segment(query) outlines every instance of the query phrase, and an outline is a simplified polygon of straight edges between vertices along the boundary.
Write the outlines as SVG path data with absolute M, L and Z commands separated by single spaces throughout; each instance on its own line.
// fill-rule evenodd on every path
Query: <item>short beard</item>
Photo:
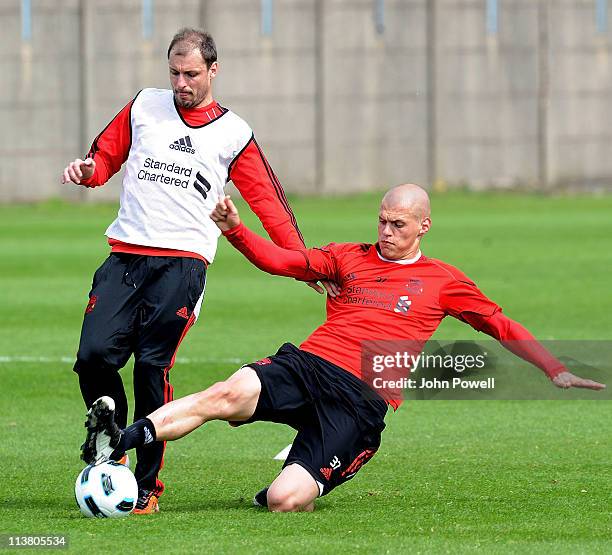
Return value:
M 191 101 L 183 100 L 178 96 L 178 92 L 174 92 L 174 98 L 176 103 L 179 107 L 189 109 L 194 108 L 200 104 L 202 100 L 203 99 L 199 99 L 195 98 Z

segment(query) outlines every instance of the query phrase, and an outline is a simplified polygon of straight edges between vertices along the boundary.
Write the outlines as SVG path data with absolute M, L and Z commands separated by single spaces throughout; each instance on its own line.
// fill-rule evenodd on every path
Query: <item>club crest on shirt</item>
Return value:
M 422 280 L 415 278 L 411 278 L 406 285 L 407 292 L 413 295 L 419 295 L 423 293 L 423 287 Z

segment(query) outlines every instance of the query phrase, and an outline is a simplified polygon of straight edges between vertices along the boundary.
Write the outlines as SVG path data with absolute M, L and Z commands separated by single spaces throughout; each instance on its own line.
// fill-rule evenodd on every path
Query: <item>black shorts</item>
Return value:
M 299 349 L 291 344 L 285 343 L 274 356 L 247 365 L 255 370 L 261 380 L 262 388 L 255 412 L 249 421 L 268 421 L 290 425 L 298 431 L 284 466 L 296 463 L 306 469 L 318 483 L 321 495 L 327 494 L 334 488 L 352 478 L 357 472 L 378 450 L 381 439 L 381 433 L 385 427 L 384 419 L 387 409 L 387 403 L 363 382 L 345 370 L 315 355 Z

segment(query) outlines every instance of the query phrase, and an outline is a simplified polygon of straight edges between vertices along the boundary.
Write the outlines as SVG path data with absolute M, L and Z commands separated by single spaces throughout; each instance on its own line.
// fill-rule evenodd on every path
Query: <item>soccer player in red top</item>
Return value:
M 487 298 L 468 277 L 452 266 L 422 255 L 419 244 L 431 225 L 428 194 L 417 185 L 396 186 L 384 196 L 379 213 L 377 244 L 332 244 L 320 249 L 285 250 L 251 232 L 240 221 L 238 213 L 229 197 L 220 201 L 211 216 L 231 243 L 253 263 L 266 272 L 306 280 L 326 278 L 341 284 L 340 295 L 327 297 L 327 319 L 297 348 L 289 343 L 282 346 L 276 354 L 242 367 L 225 382 L 219 382 L 206 390 L 171 402 L 123 431 L 112 422 L 113 399 L 103 398 L 95 402 L 88 416 L 99 430 L 82 453 L 88 463 L 147 442 L 178 439 L 213 418 L 240 424 L 261 420 L 288 424 L 298 431 L 280 475 L 254 498 L 257 503 L 275 511 L 313 510 L 315 499 L 351 478 L 378 450 L 388 402 L 397 409 L 399 399 L 384 399 L 361 378 L 361 343 L 374 340 L 404 340 L 425 343 L 445 316 L 451 315 L 496 338 L 508 348 L 546 373 L 556 386 L 602 389 L 605 385 L 573 375 L 523 327 L 505 316 L 498 305 Z
M 216 46 L 211 35 L 195 29 L 183 29 L 174 36 L 167 51 L 171 89 L 143 89 L 128 103 L 95 139 L 87 156 L 67 164 L 61 181 L 88 187 L 102 186 L 125 164 L 119 214 L 106 231 L 112 254 L 95 273 L 84 318 L 75 369 L 87 408 L 100 396 L 109 395 L 116 401 L 117 421 L 124 427 L 127 422 L 128 402 L 119 371 L 134 354 L 134 415 L 137 420 L 172 399 L 173 390 L 168 378 L 179 344 L 198 317 L 204 294 L 207 268 L 213 261 L 220 233 L 208 215 L 225 195 L 224 186 L 231 179 L 276 244 L 289 249 L 304 249 L 303 240 L 281 186 L 246 122 L 213 99 L 212 85 L 218 71 Z M 157 477 L 163 463 L 164 443 L 138 449 L 135 473 L 140 489 L 136 513 L 156 512 L 164 485 Z

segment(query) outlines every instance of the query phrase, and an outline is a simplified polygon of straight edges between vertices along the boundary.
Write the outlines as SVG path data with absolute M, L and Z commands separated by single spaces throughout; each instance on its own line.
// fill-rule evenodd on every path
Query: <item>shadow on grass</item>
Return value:
M 268 513 L 267 508 L 258 507 L 254 505 L 251 498 L 240 498 L 238 499 L 211 499 L 204 501 L 179 503 L 170 507 L 162 507 L 163 513 L 186 514 L 193 514 L 197 513 L 233 510 L 244 512 L 248 514 L 263 514 Z M 319 501 L 317 504 L 317 510 L 324 508 L 326 504 Z
M 234 510 L 256 509 L 263 510 L 252 505 L 252 500 L 244 498 L 234 499 L 208 499 L 190 500 L 183 502 L 179 500 L 169 505 L 162 505 L 163 499 L 160 503 L 161 510 L 165 513 L 195 513 L 221 511 Z

